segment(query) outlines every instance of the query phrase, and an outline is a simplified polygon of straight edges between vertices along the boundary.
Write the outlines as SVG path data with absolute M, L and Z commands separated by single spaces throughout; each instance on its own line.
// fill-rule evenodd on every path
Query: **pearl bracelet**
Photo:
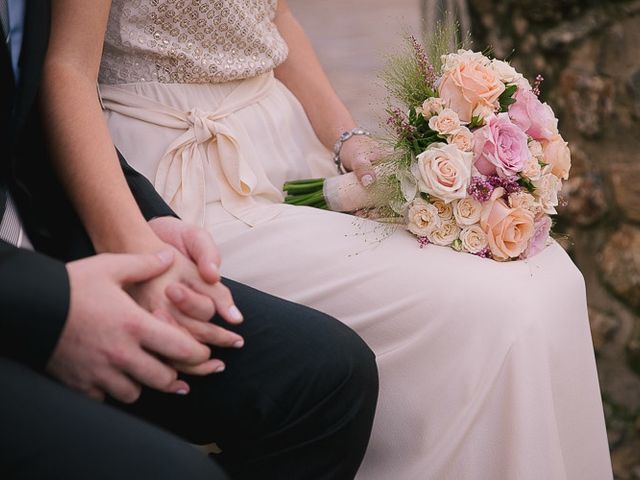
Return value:
M 354 136 L 360 135 L 371 136 L 370 132 L 360 127 L 357 127 L 351 130 L 343 132 L 338 139 L 334 146 L 333 153 L 334 153 L 333 160 L 338 170 L 338 174 L 343 174 L 347 172 L 346 171 L 343 166 L 341 161 L 340 154 L 343 144 Z

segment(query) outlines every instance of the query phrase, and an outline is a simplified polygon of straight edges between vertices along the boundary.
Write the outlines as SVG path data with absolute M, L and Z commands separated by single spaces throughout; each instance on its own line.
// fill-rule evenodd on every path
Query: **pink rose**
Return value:
M 489 247 L 495 260 L 506 260 L 519 257 L 527 248 L 534 233 L 534 217 L 531 212 L 523 208 L 510 208 L 502 197 L 504 193 L 504 188 L 497 188 L 493 193 L 491 198 L 485 205 L 481 214 L 480 225 L 487 236 Z
M 500 80 L 498 76 L 490 67 L 474 56 L 460 56 L 458 61 L 452 63 L 451 68 L 445 70 L 439 85 L 439 95 L 451 109 L 455 111 L 463 122 L 471 122 L 474 110 L 481 105 L 490 107 L 494 112 L 497 108 L 498 99 L 505 89 L 505 85 Z
M 535 221 L 534 228 L 534 233 L 525 252 L 523 254 L 523 258 L 529 258 L 537 254 L 545 248 L 549 240 L 552 223 L 551 218 L 545 215 Z
M 416 161 L 412 166 L 412 173 L 417 180 L 419 190 L 442 199 L 446 204 L 458 199 L 465 198 L 471 177 L 472 154 L 468 152 L 462 152 L 453 144 L 433 143 L 422 153 L 416 157 Z
M 474 165 L 479 172 L 484 175 L 493 175 L 497 173 L 500 177 L 511 177 L 522 171 L 526 166 L 530 157 L 527 135 L 510 120 L 508 114 L 503 113 L 490 117 L 484 127 L 477 129 L 474 133 L 474 150 L 475 158 Z
M 513 98 L 517 101 L 509 107 L 509 115 L 513 123 L 519 127 L 531 137 L 536 140 L 549 139 L 558 133 L 557 120 L 551 107 L 545 103 L 543 104 L 533 92 L 523 89 L 518 89 Z
M 552 174 L 559 178 L 566 180 L 569 178 L 569 173 L 571 166 L 571 153 L 567 143 L 559 134 L 550 138 L 549 141 L 543 142 L 543 149 L 544 159 L 543 161 L 549 165 Z

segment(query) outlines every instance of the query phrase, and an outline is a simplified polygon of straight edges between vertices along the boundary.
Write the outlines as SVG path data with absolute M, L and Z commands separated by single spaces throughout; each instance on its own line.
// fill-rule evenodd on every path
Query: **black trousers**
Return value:
M 148 425 L 152 423 L 195 444 L 217 443 L 222 451 L 214 458 L 232 479 L 348 479 L 355 475 L 368 443 L 377 397 L 377 373 L 373 354 L 356 334 L 339 322 L 319 312 L 270 296 L 234 282 L 225 280 L 245 318 L 244 324 L 231 328 L 245 337 L 245 346 L 242 350 L 220 349 L 214 353 L 228 365 L 225 372 L 204 377 L 184 377 L 191 384 L 191 393 L 184 397 L 145 390 L 137 403 L 130 406 L 114 404 L 125 414 L 85 399 L 26 370 L 4 361 L 0 365 L 0 378 L 9 380 L 0 393 L 0 465 L 14 473 L 7 478 L 55 478 L 182 479 L 217 478 L 213 463 L 182 443 Z M 143 423 L 128 414 L 148 421 Z

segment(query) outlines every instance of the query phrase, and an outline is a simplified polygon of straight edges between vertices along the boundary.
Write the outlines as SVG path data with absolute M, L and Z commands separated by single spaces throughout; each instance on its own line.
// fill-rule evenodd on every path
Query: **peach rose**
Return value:
M 428 123 L 430 129 L 437 132 L 442 135 L 447 135 L 452 134 L 460 129 L 460 120 L 456 112 L 450 109 L 445 109 L 437 115 L 431 117 Z
M 488 246 L 488 238 L 486 234 L 479 225 L 475 224 L 463 228 L 459 236 L 461 242 L 462 250 L 472 254 L 476 254 L 480 252 Z
M 510 208 L 503 199 L 504 189 L 498 187 L 493 193 L 491 198 L 485 205 L 481 214 L 480 225 L 487 236 L 488 244 L 494 259 L 502 261 L 519 257 L 527 248 L 530 240 L 534 233 L 534 215 L 529 211 L 523 208 Z
M 435 115 L 439 115 L 445 108 L 445 102 L 443 99 L 436 97 L 431 97 L 424 101 L 421 107 L 418 107 L 423 116 L 428 119 Z
M 452 134 L 448 136 L 448 142 L 457 146 L 458 149 L 465 152 L 469 152 L 473 151 L 474 143 L 473 133 L 466 127 L 460 127 L 457 131 Z
M 423 237 L 427 237 L 431 232 L 433 230 L 441 225 L 441 220 L 438 214 L 437 208 L 433 205 L 421 199 L 415 199 L 410 205 L 407 214 L 407 229 L 416 236 Z
M 437 197 L 448 203 L 456 199 L 464 198 L 471 178 L 471 168 L 473 157 L 472 153 L 460 151 L 456 146 L 442 143 L 432 143 L 424 152 L 417 156 L 416 161 L 412 166 L 412 173 L 419 181 L 419 190 Z
M 443 201 L 439 199 L 437 199 L 431 202 L 436 208 L 438 210 L 438 214 L 442 221 L 447 221 L 453 219 L 453 210 L 451 202 L 448 204 Z
M 490 107 L 495 111 L 498 107 L 497 100 L 505 89 L 505 85 L 491 67 L 488 59 L 484 56 L 465 51 L 453 56 L 447 56 L 444 68 L 444 73 L 438 85 L 439 96 L 445 101 L 447 105 L 457 113 L 463 122 L 470 122 L 474 111 L 478 106 L 483 105 Z
M 473 198 L 471 197 L 466 197 L 454 203 L 453 208 L 454 217 L 460 226 L 468 226 L 477 223 L 480 219 L 482 208 L 482 204 Z
M 459 226 L 452 220 L 443 222 L 426 236 L 430 242 L 436 245 L 443 246 L 450 246 L 458 237 L 461 230 Z
M 548 164 L 552 173 L 559 178 L 566 180 L 568 179 L 571 166 L 571 153 L 567 143 L 559 134 L 552 137 L 549 141 L 543 142 L 544 162 Z

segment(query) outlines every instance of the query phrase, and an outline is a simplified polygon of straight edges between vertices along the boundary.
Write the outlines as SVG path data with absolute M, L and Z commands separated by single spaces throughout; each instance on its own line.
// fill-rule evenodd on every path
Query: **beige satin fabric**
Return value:
M 207 197 L 205 177 L 205 169 L 211 169 L 216 180 L 221 202 L 225 210 L 248 225 L 254 226 L 278 215 L 278 210 L 265 211 L 264 205 L 257 209 L 257 203 L 253 197 L 258 183 L 257 176 L 240 148 L 232 125 L 226 121 L 230 115 L 265 98 L 275 86 L 275 79 L 271 73 L 241 83 L 212 111 L 195 107 L 187 111 L 182 111 L 118 86 L 104 85 L 99 87 L 104 107 L 113 112 L 158 126 L 184 131 L 170 145 L 158 165 L 154 186 L 161 195 L 186 221 L 203 226 Z

